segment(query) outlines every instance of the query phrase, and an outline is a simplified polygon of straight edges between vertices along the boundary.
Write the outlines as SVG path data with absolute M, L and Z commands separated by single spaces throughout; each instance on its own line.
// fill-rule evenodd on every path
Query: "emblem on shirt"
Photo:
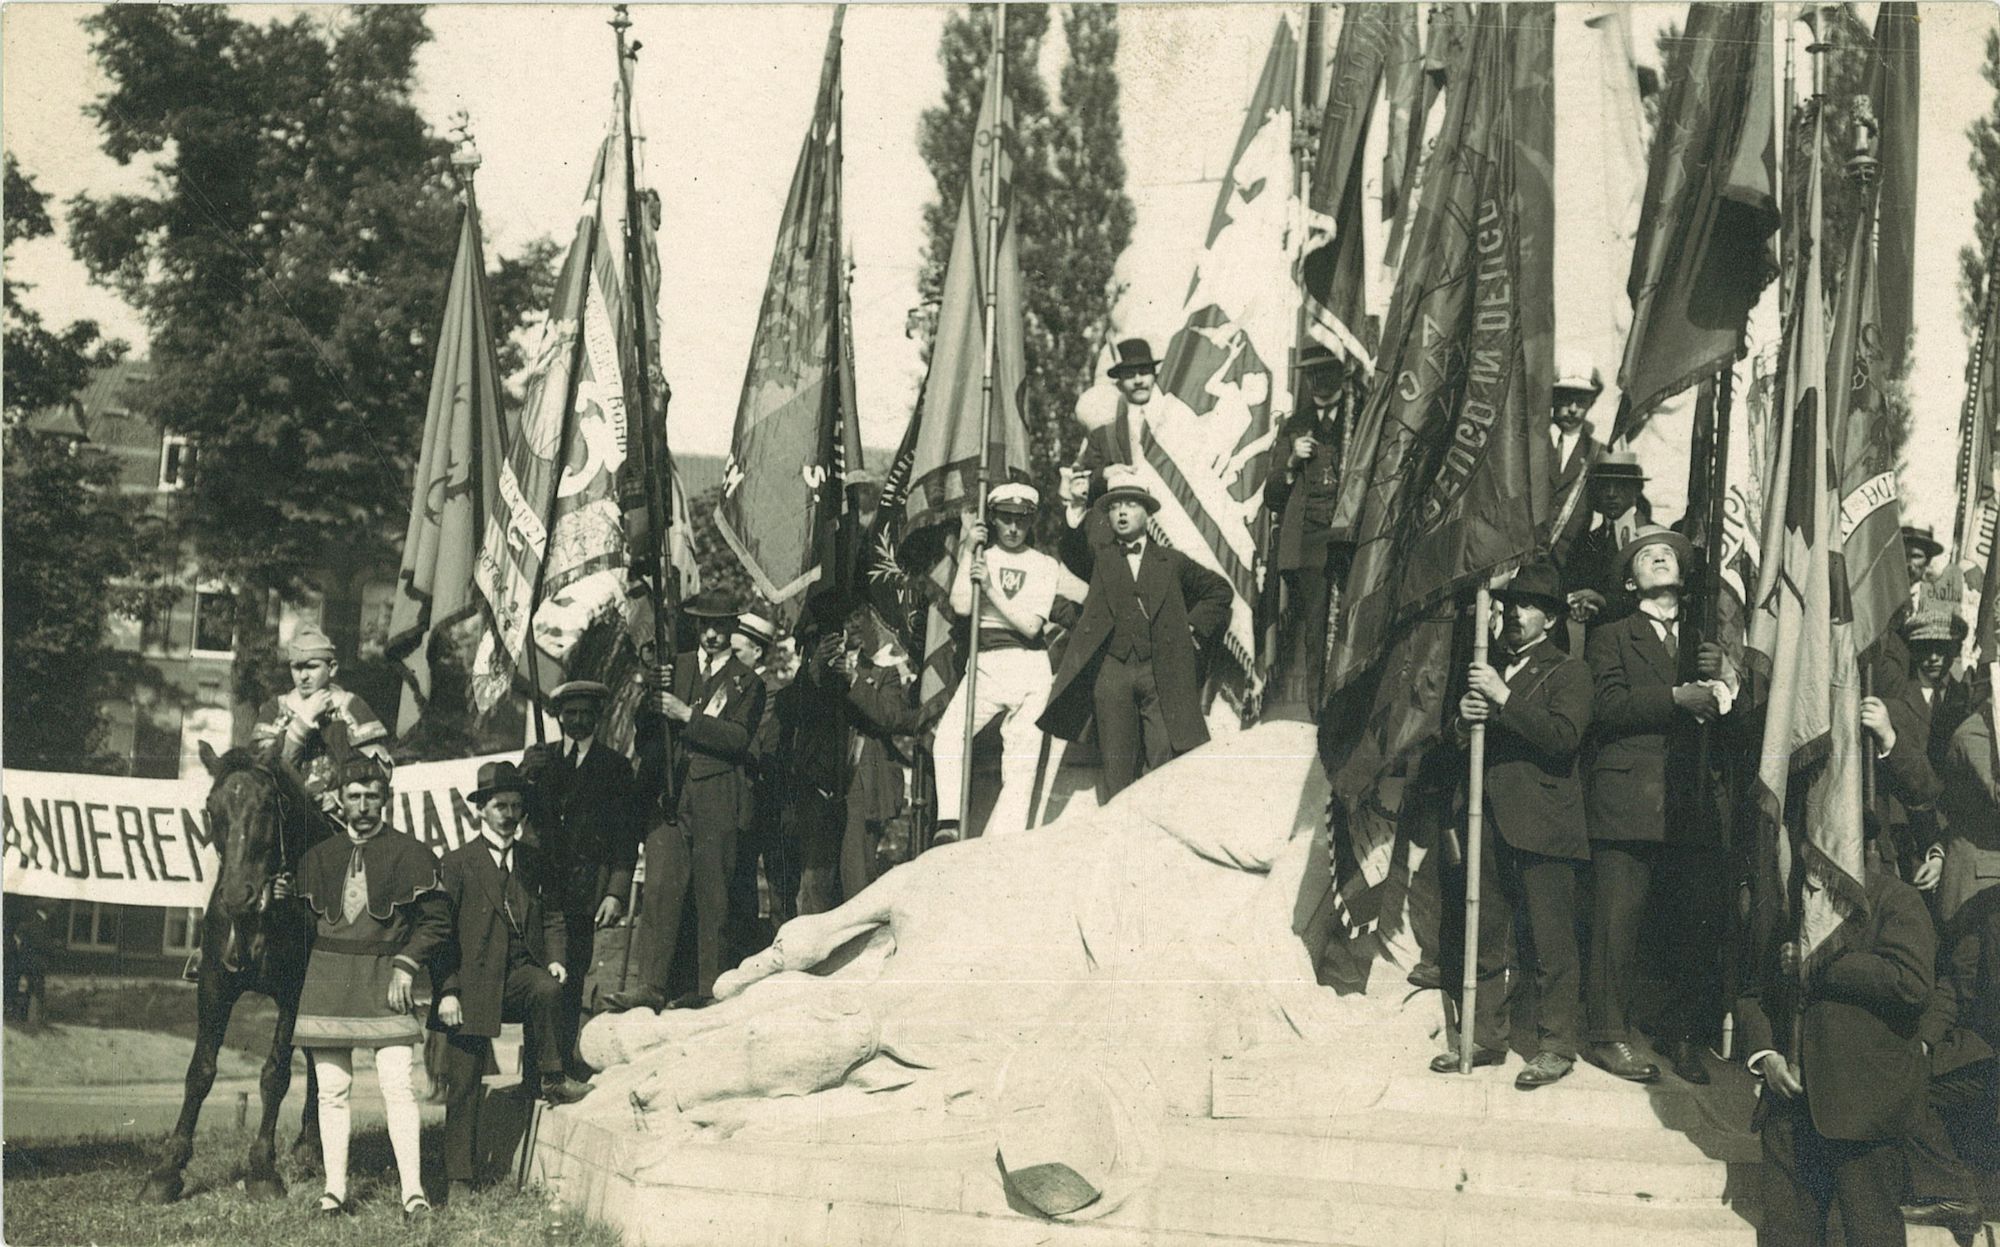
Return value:
M 1014 598 L 1025 583 L 1025 573 L 1022 569 L 1014 568 L 1002 568 L 1000 572 L 999 583 L 1002 591 L 1009 599 Z

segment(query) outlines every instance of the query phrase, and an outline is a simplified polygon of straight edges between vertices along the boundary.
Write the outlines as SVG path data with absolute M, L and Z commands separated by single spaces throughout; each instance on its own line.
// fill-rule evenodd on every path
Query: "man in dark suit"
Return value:
M 1528 565 L 1498 596 L 1505 613 L 1504 648 L 1497 664 L 1471 663 L 1468 690 L 1460 700 L 1454 736 L 1464 745 L 1474 724 L 1486 723 L 1477 1009 L 1473 1024 L 1475 1066 L 1502 1063 L 1507 1053 L 1514 976 L 1516 919 L 1524 916 L 1533 939 L 1538 1015 L 1538 1052 L 1516 1079 L 1518 1089 L 1531 1090 L 1554 1083 L 1571 1071 L 1579 1047 L 1579 955 L 1574 924 L 1576 875 L 1590 853 L 1576 759 L 1591 717 L 1592 685 L 1588 667 L 1549 644 L 1549 629 L 1559 622 L 1565 608 L 1556 568 L 1545 562 Z M 1448 871 L 1442 957 L 1447 994 L 1455 1001 L 1463 978 L 1465 870 Z M 1447 1073 L 1460 1069 L 1459 1054 L 1447 1052 L 1432 1060 L 1433 1071 Z
M 1264 506 L 1278 517 L 1269 565 L 1280 576 L 1286 598 L 1280 614 L 1279 669 L 1274 673 L 1275 693 L 1270 710 L 1271 715 L 1317 720 L 1326 664 L 1331 589 L 1344 580 L 1353 544 L 1334 538 L 1333 525 L 1353 393 L 1345 360 L 1325 351 L 1300 360 L 1308 400 L 1286 420 L 1275 445 L 1284 465 L 1270 474 L 1264 492 Z
M 1562 576 L 1573 623 L 1581 630 L 1621 619 L 1636 607 L 1632 595 L 1625 590 L 1619 555 L 1641 526 L 1651 523 L 1650 505 L 1644 498 L 1644 486 L 1648 479 L 1635 454 L 1606 451 L 1597 456 L 1586 477 L 1589 524 L 1576 537 L 1562 566 Z
M 1726 921 L 1729 872 L 1719 845 L 1719 808 L 1702 807 L 1697 794 L 1717 795 L 1722 786 L 1702 783 L 1698 771 L 1700 725 L 1721 720 L 1732 706 L 1738 681 L 1718 645 L 1702 645 L 1698 679 L 1682 678 L 1681 646 L 1695 642 L 1680 616 L 1682 578 L 1694 552 L 1687 538 L 1660 526 L 1645 526 L 1620 554 L 1623 579 L 1638 605 L 1625 619 L 1599 626 L 1589 634 L 1585 653 L 1592 672 L 1596 750 L 1589 771 L 1587 809 L 1593 876 L 1593 923 L 1585 986 L 1586 1032 L 1590 1060 L 1619 1077 L 1648 1083 L 1658 1077 L 1658 1068 L 1635 1052 L 1631 1008 L 1639 978 L 1639 936 L 1643 924 L 1661 949 L 1672 949 L 1660 1046 L 1683 1080 L 1708 1082 L 1697 1039 L 1718 1023 L 1725 1004 L 1721 997 L 1719 950 Z M 1646 922 L 1649 891 L 1664 899 Z
M 1160 505 L 1131 467 L 1114 466 L 1105 472 L 1107 487 L 1091 513 L 1083 505 L 1085 481 L 1072 474 L 1066 484 L 1068 525 L 1059 542 L 1060 559 L 1089 586 L 1079 621 L 1067 646 L 1039 727 L 1057 737 L 1075 742 L 1094 715 L 1102 760 L 1101 794 L 1107 800 L 1139 777 L 1142 756 L 1148 771 L 1208 741 L 1201 702 L 1198 644 L 1213 643 L 1227 626 L 1233 593 L 1225 579 L 1148 537 L 1146 520 Z
M 1962 1242 L 1971 1238 L 1983 1222 L 1978 1185 L 1954 1141 L 1954 1126 L 1959 1137 L 2000 1140 L 2000 964 L 2000 889 L 1989 889 L 1974 896 L 1948 923 L 1940 938 L 1935 988 L 1918 1029 L 1919 1040 L 1928 1059 L 1928 1090 L 1917 1124 L 1904 1145 L 1912 1200 L 1901 1212 L 1907 1223 L 1948 1226 Z
M 589 1076 L 577 1048 L 585 984 L 594 960 L 594 931 L 616 924 L 623 915 L 634 873 L 641 831 L 630 759 L 597 738 L 597 728 L 610 690 L 599 682 L 578 679 L 559 686 L 548 699 L 562 727 L 562 744 L 530 746 L 524 753 L 520 771 L 532 784 L 527 804 L 543 857 L 556 872 L 562 887 L 561 908 L 567 924 L 565 950 L 575 969 L 563 985 L 562 1052 L 572 1078 Z
M 440 859 L 439 877 L 454 920 L 452 933 L 431 962 L 437 1000 L 429 1026 L 446 1034 L 442 1074 L 446 1083 L 445 1166 L 452 1201 L 468 1193 L 476 1176 L 477 1120 L 484 1074 L 491 1059 L 491 1043 L 507 1020 L 526 1023 L 524 1053 L 535 1052 L 541 1097 L 555 1104 L 575 1102 L 590 1088 L 565 1076 L 560 1045 L 561 984 L 571 975 L 565 963 L 566 924 L 560 907 L 561 883 L 529 846 L 517 843 L 529 784 L 512 763 L 505 761 L 483 764 L 469 802 L 481 816 L 482 832 Z
M 604 1003 L 611 1011 L 666 1008 L 684 907 L 692 903 L 695 935 L 695 984 L 680 1002 L 697 1005 L 711 998 L 714 981 L 724 970 L 729 885 L 738 839 L 752 816 L 750 745 L 764 706 L 764 683 L 730 649 L 739 610 L 719 593 L 703 593 L 683 605 L 681 612 L 699 622 L 698 649 L 679 654 L 672 669 L 653 669 L 651 702 L 639 725 L 640 762 L 637 787 L 655 821 L 646 841 L 645 915 L 639 931 L 639 985 L 628 991 L 608 994 Z M 671 777 L 662 771 L 656 732 L 668 731 Z
M 1134 452 L 1133 427 L 1140 417 L 1136 410 L 1145 407 L 1155 395 L 1158 365 L 1145 339 L 1133 338 L 1120 341 L 1116 346 L 1117 361 L 1106 372 L 1117 392 L 1114 413 L 1108 421 L 1086 423 L 1086 431 L 1072 465 L 1088 475 L 1090 501 L 1094 502 L 1104 489 L 1104 471 L 1115 464 L 1131 465 Z M 1079 416 L 1086 404 L 1079 402 Z M 1103 392 L 1094 387 L 1090 394 Z
M 1902 1141 L 1921 1112 L 1927 1065 L 1918 1041 L 1919 1021 L 1932 992 L 1936 937 L 1919 894 L 1871 860 L 1865 878 L 1866 913 L 1858 914 L 1807 962 L 1802 992 L 1799 944 L 1788 941 L 1762 960 L 1761 983 L 1737 1003 L 1751 1070 L 1764 1080 L 1764 1093 L 1753 1121 L 1761 1130 L 1764 1161 L 1760 1190 L 1759 1247 L 1824 1244 L 1830 1206 L 1839 1204 L 1845 1242 L 1880 1247 L 1907 1242 L 1898 1206 L 1903 1184 Z

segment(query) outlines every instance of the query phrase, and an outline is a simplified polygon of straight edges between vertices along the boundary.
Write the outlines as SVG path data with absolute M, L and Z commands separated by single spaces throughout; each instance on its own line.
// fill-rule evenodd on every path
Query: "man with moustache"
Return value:
M 1156 393 L 1158 363 L 1145 339 L 1129 338 L 1116 345 L 1117 361 L 1106 371 L 1117 396 L 1107 405 L 1091 401 L 1104 393 L 1095 386 L 1079 401 L 1077 415 L 1087 431 L 1071 466 L 1089 475 L 1088 500 L 1094 502 L 1104 489 L 1104 473 L 1111 465 L 1132 465 L 1135 453 L 1134 428 Z
M 1523 568 L 1497 596 L 1504 612 L 1503 650 L 1495 664 L 1472 663 L 1468 689 L 1459 702 L 1453 737 L 1465 746 L 1473 724 L 1487 724 L 1476 1018 L 1466 1020 L 1459 1000 L 1459 1026 L 1472 1026 L 1475 1067 L 1503 1063 L 1507 1052 L 1513 988 L 1531 971 L 1516 964 L 1515 925 L 1523 918 L 1533 938 L 1539 1050 L 1515 1079 L 1523 1091 L 1550 1085 L 1570 1073 L 1578 1051 L 1580 967 L 1574 920 L 1577 873 L 1590 854 L 1576 760 L 1590 721 L 1593 691 L 1589 668 L 1550 644 L 1550 631 L 1566 609 L 1554 565 L 1540 561 Z M 1465 871 L 1460 867 L 1447 882 L 1442 964 L 1447 995 L 1456 999 L 1463 977 Z M 1447 1051 L 1431 1061 L 1433 1072 L 1458 1072 L 1459 1054 Z
M 548 700 L 562 728 L 560 744 L 530 746 L 524 753 L 520 771 L 529 780 L 528 809 L 546 860 L 562 885 L 561 907 L 566 923 L 565 950 L 576 970 L 563 984 L 563 1054 L 571 1078 L 587 1078 L 589 1071 L 577 1050 L 585 982 L 593 961 L 595 931 L 617 924 L 622 917 L 636 867 L 641 830 L 631 761 L 596 737 L 610 689 L 597 681 L 575 680 L 557 687 Z
M 1346 361 L 1326 351 L 1300 360 L 1307 402 L 1287 419 L 1276 444 L 1285 457 L 1282 469 L 1271 472 L 1264 491 L 1264 506 L 1278 518 L 1270 565 L 1279 575 L 1287 598 L 1280 616 L 1279 662 L 1274 712 L 1317 719 L 1326 665 L 1331 589 L 1343 581 L 1353 544 L 1334 540 L 1333 517 L 1338 498 L 1349 415 L 1347 402 L 1349 371 Z
M 1589 526 L 1591 509 L 1588 491 L 1590 471 L 1605 450 L 1587 416 L 1605 388 L 1599 369 L 1582 356 L 1566 352 L 1557 362 L 1556 377 L 1552 386 L 1550 436 L 1552 447 L 1552 506 L 1551 557 L 1567 577 L 1570 548 Z
M 1637 600 L 1633 614 L 1590 631 L 1585 651 L 1594 685 L 1592 714 L 1597 744 L 1589 772 L 1587 810 L 1593 877 L 1592 940 L 1584 978 L 1588 1058 L 1616 1076 L 1643 1083 L 1657 1080 L 1660 1070 L 1637 1053 L 1631 1012 L 1640 976 L 1640 929 L 1671 951 L 1660 1047 L 1679 1076 L 1692 1083 L 1709 1082 L 1699 1042 L 1723 1012 L 1718 956 L 1726 921 L 1728 871 L 1719 842 L 1719 808 L 1703 808 L 1697 794 L 1720 792 L 1720 785 L 1702 785 L 1698 771 L 1700 726 L 1723 719 L 1733 706 L 1738 680 L 1720 645 L 1701 644 L 1693 681 L 1681 678 L 1681 649 L 1696 642 L 1681 614 L 1683 578 L 1694 551 L 1687 538 L 1661 526 L 1643 526 L 1619 555 L 1624 586 Z M 1664 902 L 1647 922 L 1649 895 Z
M 750 746 L 764 707 L 764 683 L 730 649 L 740 611 L 718 592 L 698 594 L 680 609 L 699 624 L 698 648 L 680 654 L 672 667 L 656 666 L 651 673 L 649 702 L 638 726 L 640 761 L 637 788 L 655 821 L 646 841 L 645 919 L 640 928 L 640 984 L 627 991 L 608 994 L 603 1001 L 609 1011 L 701 1004 L 711 999 L 714 981 L 725 970 L 729 883 L 738 841 L 752 814 Z M 692 904 L 696 939 L 694 987 L 676 1000 L 668 992 L 684 908 Z M 656 734 L 668 733 L 668 761 L 663 768 Z

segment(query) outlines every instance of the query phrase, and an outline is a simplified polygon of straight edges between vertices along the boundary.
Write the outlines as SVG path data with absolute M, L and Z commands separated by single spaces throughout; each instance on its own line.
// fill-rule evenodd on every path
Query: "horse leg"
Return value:
M 308 1056 L 307 1069 L 300 1131 L 291 1149 L 292 1158 L 302 1174 L 310 1176 L 323 1172 L 323 1160 L 318 1109 L 318 1083 L 316 1063 Z
M 275 1166 L 275 1127 L 282 1102 L 290 1084 L 293 1053 L 293 1035 L 297 1012 L 297 991 L 292 991 L 277 1001 L 279 1010 L 270 1051 L 260 1077 L 262 1109 L 258 1131 L 249 1146 L 245 1170 L 245 1189 L 252 1198 L 282 1198 L 287 1190 Z M 315 1112 L 316 1106 L 309 1106 L 307 1112 Z
M 183 1104 L 173 1132 L 168 1141 L 159 1164 L 148 1175 L 139 1197 L 142 1203 L 168 1204 L 179 1198 L 184 1189 L 184 1170 L 192 1154 L 193 1138 L 201 1108 L 217 1074 L 217 1059 L 231 1012 L 241 992 L 233 977 L 222 972 L 218 959 L 209 958 L 211 969 L 203 974 L 198 987 L 198 1024 L 196 1044 L 186 1073 Z

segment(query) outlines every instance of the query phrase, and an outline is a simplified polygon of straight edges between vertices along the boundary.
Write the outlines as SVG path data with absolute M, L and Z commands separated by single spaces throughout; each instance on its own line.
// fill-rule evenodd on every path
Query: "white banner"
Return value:
M 160 780 L 7 769 L 0 773 L 0 809 L 4 809 L 4 843 L 0 845 L 0 879 L 6 892 L 54 898 L 149 906 L 195 908 L 205 906 L 217 872 L 219 848 L 213 844 L 205 806 L 210 784 L 207 779 Z M 476 785 L 477 770 L 485 762 L 514 758 L 512 754 L 407 765 L 396 770 L 390 821 L 442 854 L 476 833 L 478 823 L 463 799 Z

